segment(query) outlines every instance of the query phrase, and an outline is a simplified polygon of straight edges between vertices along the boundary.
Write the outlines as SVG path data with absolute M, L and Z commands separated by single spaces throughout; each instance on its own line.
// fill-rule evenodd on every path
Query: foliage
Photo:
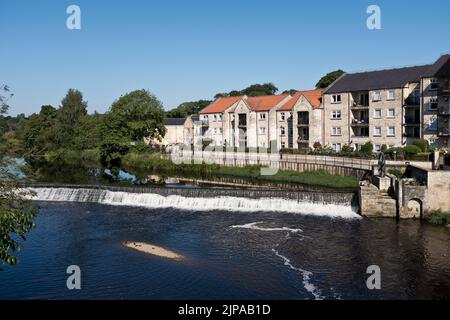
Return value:
M 200 111 L 209 105 L 213 101 L 207 100 L 201 100 L 197 101 L 191 102 L 186 102 L 182 103 L 177 107 L 171 110 L 166 112 L 165 117 L 168 118 L 185 118 L 191 115 L 195 115 L 199 113 L 199 111 Z
M 240 96 L 246 95 L 250 97 L 261 96 L 270 95 L 274 95 L 278 90 L 278 89 L 274 84 L 270 83 L 266 83 L 262 84 L 254 84 L 242 90 L 233 90 L 227 93 L 220 93 L 216 94 L 214 98 L 216 99 L 221 97 Z
M 403 173 L 400 169 L 394 168 L 390 168 L 387 170 L 389 174 L 391 174 L 395 176 L 399 179 L 403 178 L 404 174 Z
M 106 123 L 108 135 L 133 141 L 139 141 L 145 138 L 153 139 L 159 135 L 164 135 L 165 129 L 163 125 L 164 111 L 161 102 L 153 95 L 146 90 L 136 90 L 122 96 L 112 104 L 110 112 L 107 115 Z
M 422 152 L 427 152 L 428 150 L 428 141 L 424 139 L 417 139 L 413 141 L 413 145 L 417 146 Z
M 403 148 L 403 153 L 406 155 L 415 155 L 421 152 L 421 150 L 418 146 L 414 145 L 408 145 Z
M 316 87 L 318 89 L 322 89 L 326 88 L 331 84 L 343 74 L 345 73 L 343 70 L 339 69 L 329 73 L 324 76 L 317 82 Z
M 374 149 L 372 142 L 369 141 L 365 143 L 361 146 L 361 148 L 360 152 L 363 154 L 372 154 L 373 152 L 373 147 Z
M 427 218 L 427 220 L 429 223 L 441 225 L 449 225 L 450 223 L 450 212 L 444 212 L 440 209 L 432 211 L 431 211 Z

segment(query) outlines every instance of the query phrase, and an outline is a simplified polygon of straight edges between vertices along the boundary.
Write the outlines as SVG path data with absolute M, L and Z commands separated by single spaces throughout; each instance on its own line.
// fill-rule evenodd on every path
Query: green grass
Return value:
M 171 160 L 161 159 L 159 154 L 140 154 L 132 153 L 125 156 L 122 160 L 122 164 L 126 167 L 139 170 L 148 171 L 164 175 L 180 175 L 190 177 L 214 178 L 215 177 L 231 177 L 247 179 L 254 182 L 264 182 L 281 183 L 298 184 L 310 186 L 315 186 L 344 189 L 356 189 L 358 186 L 358 181 L 356 177 L 348 176 L 333 175 L 323 171 L 311 171 L 303 172 L 280 170 L 274 175 L 261 175 L 261 166 L 229 167 L 210 164 L 182 164 L 176 165 Z
M 443 211 L 439 209 L 440 210 L 435 210 L 431 211 L 426 220 L 430 223 L 433 224 L 442 225 L 446 225 L 450 224 L 450 212 L 443 212 Z

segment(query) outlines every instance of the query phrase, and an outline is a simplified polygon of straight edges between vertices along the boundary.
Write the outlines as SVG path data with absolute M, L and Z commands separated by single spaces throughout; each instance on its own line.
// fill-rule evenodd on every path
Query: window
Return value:
M 395 100 L 395 90 L 388 90 L 387 100 Z
M 341 111 L 333 111 L 332 114 L 332 119 L 341 119 Z
M 377 137 L 381 136 L 381 127 L 375 127 L 374 130 L 374 136 L 378 136 Z
M 341 95 L 332 95 L 332 103 L 341 103 Z
M 381 118 L 382 114 L 382 113 L 381 109 L 375 109 L 374 112 L 374 118 Z
M 285 119 L 285 113 L 283 112 L 281 112 L 280 117 L 280 118 L 283 122 Z
M 341 143 L 335 143 L 337 144 L 332 144 L 332 148 L 333 148 L 335 152 L 340 152 L 341 150 Z
M 390 126 L 388 127 L 387 136 L 394 137 L 395 135 L 395 128 L 394 126 Z
M 259 113 L 259 119 L 262 120 L 266 119 L 266 113 Z
M 381 101 L 381 91 L 379 90 L 375 91 L 374 92 L 373 97 L 373 101 Z
M 436 78 L 432 78 L 430 82 L 430 84 L 429 89 L 432 90 L 437 90 L 438 88 L 438 82 Z
M 374 148 L 375 152 L 380 152 L 381 150 L 381 145 L 377 144 L 373 146 L 375 147 Z
M 332 135 L 336 136 L 341 135 L 341 127 L 333 127 L 332 130 Z
M 218 133 L 221 134 L 222 134 L 222 128 L 218 128 Z
M 222 116 L 220 113 L 218 116 L 217 114 L 218 121 L 222 121 Z
M 266 128 L 264 127 L 260 127 L 258 131 L 259 131 L 259 134 L 265 134 L 266 132 Z
M 438 107 L 438 99 L 436 98 L 432 98 L 430 99 L 429 110 L 436 110 Z
M 395 110 L 394 108 L 390 108 L 389 110 L 388 108 L 388 117 L 395 117 Z
M 280 128 L 280 133 L 281 135 L 285 135 L 285 128 L 283 127 Z
M 433 116 L 429 119 L 428 124 L 428 130 L 431 131 L 436 131 L 437 129 L 437 118 L 436 116 Z
M 286 148 L 286 143 L 285 142 L 281 142 L 281 147 L 282 149 Z
M 217 120 L 217 116 L 216 113 L 213 117 L 213 121 L 216 121 Z

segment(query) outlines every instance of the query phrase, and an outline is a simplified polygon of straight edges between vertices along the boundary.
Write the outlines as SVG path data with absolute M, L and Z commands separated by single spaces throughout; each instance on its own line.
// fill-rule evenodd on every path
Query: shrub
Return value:
M 434 224 L 445 225 L 450 224 L 450 212 L 443 212 L 441 209 L 437 210 L 431 211 L 430 215 L 427 217 L 427 221 L 430 223 Z
M 403 148 L 404 155 L 415 155 L 421 152 L 421 149 L 415 145 L 408 145 Z
M 319 141 L 315 141 L 317 142 L 314 142 L 313 147 L 314 149 L 318 149 L 322 148 L 322 146 L 320 142 Z
M 360 152 L 364 154 L 371 154 L 373 151 L 373 144 L 369 141 L 367 142 L 361 146 L 361 148 Z
M 386 153 L 388 149 L 388 148 L 386 144 L 382 144 L 381 148 L 381 152 Z
M 427 152 L 428 150 L 428 141 L 424 139 L 417 139 L 413 141 L 413 145 L 417 146 L 422 152 Z
M 391 168 L 387 170 L 388 172 L 389 173 L 395 176 L 399 179 L 401 179 L 403 176 L 403 172 L 399 169 L 395 168 Z

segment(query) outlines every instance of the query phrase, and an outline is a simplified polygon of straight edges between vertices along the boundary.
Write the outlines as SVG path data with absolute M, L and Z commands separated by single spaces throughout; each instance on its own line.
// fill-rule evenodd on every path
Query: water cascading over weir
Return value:
M 53 201 L 97 203 L 109 205 L 135 206 L 151 208 L 175 208 L 184 210 L 205 211 L 219 210 L 238 211 L 273 211 L 297 213 L 343 217 L 359 217 L 356 213 L 357 198 L 355 193 L 347 192 L 307 191 L 234 189 L 218 188 L 180 188 L 158 187 L 129 187 L 107 186 L 75 185 L 48 185 L 30 186 L 29 189 L 36 193 L 32 199 L 38 201 Z

